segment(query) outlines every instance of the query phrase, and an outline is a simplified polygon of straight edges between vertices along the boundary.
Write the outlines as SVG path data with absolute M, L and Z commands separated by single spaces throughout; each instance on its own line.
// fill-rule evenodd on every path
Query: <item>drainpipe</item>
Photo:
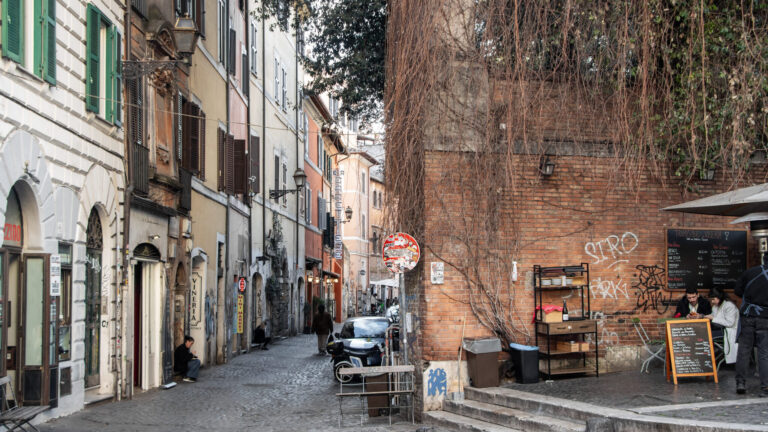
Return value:
M 261 20 L 262 38 L 262 45 L 261 49 L 262 57 L 262 102 L 261 106 L 262 110 L 261 157 L 261 168 L 262 180 L 261 182 L 262 190 L 262 257 L 266 257 L 266 210 L 268 195 L 268 189 L 266 183 L 266 93 L 266 65 L 265 42 L 266 38 L 265 29 L 265 19 L 263 15 Z M 262 278 L 264 288 L 266 285 L 266 278 Z M 264 304 L 263 308 L 266 308 L 266 304 Z M 264 312 L 264 310 L 259 312 Z
M 247 271 L 248 280 L 250 280 L 250 301 L 253 302 L 253 280 L 251 276 L 252 254 L 252 231 L 253 209 L 253 201 L 250 195 L 250 175 L 246 182 L 248 186 L 245 192 L 248 196 L 249 207 L 248 224 L 248 241 L 247 252 L 248 256 Z M 248 89 L 247 96 L 248 102 L 246 106 L 246 134 L 249 154 L 248 163 L 249 170 L 252 165 L 251 162 L 252 155 L 250 153 L 250 116 L 251 110 L 250 105 L 251 101 L 250 96 L 250 65 L 246 66 L 248 71 L 242 79 Z M 245 46 L 247 51 L 250 55 L 250 41 L 248 13 L 248 2 L 245 2 L 244 8 L 245 24 Z M 253 333 L 252 327 L 250 332 L 242 336 L 245 341 L 247 351 L 250 351 L 251 344 L 250 337 Z M 253 325 L 253 318 L 247 321 Z M 249 312 L 253 310 L 252 303 Z M 244 328 L 249 329 L 248 324 Z M 240 68 L 244 71 L 246 68 Z
M 223 354 L 222 357 L 224 363 L 227 362 L 230 347 L 226 344 L 227 338 L 227 330 L 229 323 L 226 319 L 226 298 L 229 294 L 229 286 L 230 282 L 229 278 L 230 248 L 230 207 L 229 202 L 230 194 L 226 193 L 225 244 L 225 266 L 224 285 L 223 289 L 224 293 L 224 298 L 220 299 L 224 312 L 224 331 L 222 347 Z M 226 132 L 227 138 L 230 134 L 230 93 L 229 82 L 230 76 L 229 69 L 230 53 L 233 48 L 229 46 L 229 39 L 230 2 L 227 0 L 225 5 L 226 9 L 226 13 L 227 33 L 225 46 L 228 48 L 225 54 L 225 74 Z
M 295 254 L 296 258 L 296 283 L 295 288 L 298 295 L 299 288 L 298 284 L 299 268 L 299 253 L 300 201 L 300 191 L 297 191 L 296 196 L 296 250 Z M 295 42 L 295 77 L 296 93 L 297 100 L 299 96 L 299 83 L 298 70 L 299 54 L 298 50 L 299 44 L 299 21 L 297 14 L 296 19 Z M 300 101 L 296 100 L 295 111 L 295 141 L 297 160 L 296 170 L 298 170 L 301 156 L 303 153 L 299 147 L 299 111 Z M 294 313 L 297 315 L 301 309 L 301 304 Z M 290 305 L 293 309 L 293 300 Z M 299 321 L 296 324 L 298 330 Z M 293 321 L 297 317 L 292 317 Z M 300 295 L 297 296 L 300 300 Z

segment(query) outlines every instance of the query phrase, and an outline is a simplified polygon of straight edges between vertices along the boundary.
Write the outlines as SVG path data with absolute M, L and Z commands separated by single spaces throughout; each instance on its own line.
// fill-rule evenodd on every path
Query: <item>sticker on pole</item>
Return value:
M 402 273 L 412 270 L 417 264 L 420 258 L 420 249 L 418 244 L 412 236 L 404 233 L 390 234 L 384 241 L 382 248 L 382 254 L 384 263 L 389 270 L 394 273 Z

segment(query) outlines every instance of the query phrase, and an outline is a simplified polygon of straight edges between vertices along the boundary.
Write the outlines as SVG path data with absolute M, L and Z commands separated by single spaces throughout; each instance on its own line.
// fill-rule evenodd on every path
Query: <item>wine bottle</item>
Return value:
M 569 316 L 567 307 L 566 300 L 563 300 L 562 317 L 563 321 L 567 321 L 569 320 Z

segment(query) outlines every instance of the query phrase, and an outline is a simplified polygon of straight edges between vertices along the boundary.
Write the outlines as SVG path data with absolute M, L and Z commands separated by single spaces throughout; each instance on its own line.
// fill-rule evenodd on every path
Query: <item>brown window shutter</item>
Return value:
M 199 171 L 200 174 L 199 177 L 205 181 L 205 160 L 206 152 L 205 148 L 206 134 L 206 119 L 205 114 L 201 109 L 199 112 L 200 119 L 199 120 Z
M 234 140 L 234 194 L 245 194 L 246 190 L 247 172 L 247 156 L 245 152 L 246 148 L 246 140 Z
M 180 120 L 181 124 L 181 167 L 187 170 L 190 170 L 191 152 L 190 117 L 190 103 L 183 101 L 181 108 L 181 116 Z
M 226 186 L 225 177 L 226 155 L 226 142 L 225 133 L 222 129 L 218 129 L 217 139 L 218 149 L 218 158 L 217 162 L 218 170 L 218 190 L 221 191 L 225 190 Z
M 233 194 L 235 186 L 235 168 L 234 139 L 233 135 L 228 134 L 226 137 L 226 168 L 225 172 L 226 184 L 226 190 L 228 194 Z
M 255 181 L 251 182 L 253 193 L 260 193 L 261 178 L 260 177 L 260 138 L 252 135 L 250 138 L 250 164 L 249 177 L 255 177 Z
M 275 156 L 274 167 L 274 190 L 276 191 L 280 189 L 280 160 L 279 156 Z M 275 201 L 275 202 L 279 202 L 279 198 L 278 197 Z
M 199 127 L 200 123 L 199 116 L 199 108 L 195 105 L 191 105 L 189 111 L 190 116 L 188 121 L 189 129 L 189 166 L 186 168 L 195 175 L 199 175 L 199 160 L 200 156 L 199 151 L 199 143 L 200 139 L 199 134 Z

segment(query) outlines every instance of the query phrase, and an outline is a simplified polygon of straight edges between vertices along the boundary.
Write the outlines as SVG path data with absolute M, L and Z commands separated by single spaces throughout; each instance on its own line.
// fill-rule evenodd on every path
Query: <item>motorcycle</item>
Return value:
M 343 368 L 347 368 L 373 366 L 378 366 L 382 364 L 382 359 L 384 351 L 383 341 L 379 342 L 374 340 L 368 341 L 363 341 L 355 339 L 346 341 L 342 340 L 337 332 L 329 337 L 326 351 L 332 355 L 330 361 L 333 365 L 334 377 L 339 383 L 348 383 L 357 377 L 353 375 L 342 375 L 338 372 Z

